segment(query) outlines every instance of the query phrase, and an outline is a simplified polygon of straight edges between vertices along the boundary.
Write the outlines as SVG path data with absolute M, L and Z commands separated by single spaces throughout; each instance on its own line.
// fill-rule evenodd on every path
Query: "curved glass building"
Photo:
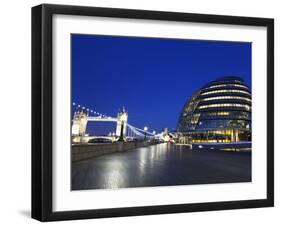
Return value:
M 180 143 L 190 143 L 213 142 L 228 142 L 251 141 L 251 92 L 249 88 L 245 83 L 244 80 L 239 77 L 233 76 L 229 76 L 220 78 L 207 84 L 193 94 L 184 106 L 179 118 L 177 130 L 180 135 Z

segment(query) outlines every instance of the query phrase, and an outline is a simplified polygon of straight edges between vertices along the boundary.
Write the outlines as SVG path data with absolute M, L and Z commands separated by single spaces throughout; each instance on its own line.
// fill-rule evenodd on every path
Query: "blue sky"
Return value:
M 171 130 L 176 128 L 179 115 L 185 103 L 192 93 L 205 84 L 219 77 L 226 76 L 241 76 L 251 88 L 251 43 L 211 41 L 168 39 L 111 36 L 72 34 L 72 102 L 78 103 L 106 115 L 116 116 L 118 111 L 124 106 L 128 112 L 130 124 L 140 128 L 147 126 L 151 132 L 153 130 L 160 131 L 167 126 Z M 87 132 L 97 135 L 104 134 L 115 130 L 115 125 L 111 123 L 99 123 L 91 122 L 88 126 Z

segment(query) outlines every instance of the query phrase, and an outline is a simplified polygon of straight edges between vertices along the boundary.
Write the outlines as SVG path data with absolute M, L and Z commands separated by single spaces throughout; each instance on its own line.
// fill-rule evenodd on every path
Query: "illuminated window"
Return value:
M 250 106 L 245 104 L 237 104 L 229 103 L 226 103 L 222 104 L 211 104 L 199 106 L 198 109 L 212 108 L 223 107 L 242 107 L 246 109 L 246 110 L 250 110 Z
M 220 84 L 216 85 L 213 85 L 207 88 L 214 88 L 225 87 L 234 86 L 235 87 L 248 88 L 247 86 L 238 84 Z
M 251 102 L 251 100 L 252 99 L 238 96 L 219 96 L 217 97 L 212 97 L 201 99 L 204 101 L 214 100 L 227 99 L 236 99 L 243 100 Z
M 191 124 L 197 124 L 198 120 L 199 120 L 200 114 L 194 114 L 191 119 Z
M 216 90 L 203 93 L 201 94 L 204 95 L 219 93 L 232 93 L 230 92 L 235 93 L 240 93 L 251 94 L 247 91 L 239 90 L 235 90 L 229 89 L 231 90 Z
M 228 115 L 231 113 L 229 112 L 208 112 L 210 113 L 205 113 L 201 116 L 223 116 Z
M 229 112 L 217 112 L 217 115 L 229 115 Z

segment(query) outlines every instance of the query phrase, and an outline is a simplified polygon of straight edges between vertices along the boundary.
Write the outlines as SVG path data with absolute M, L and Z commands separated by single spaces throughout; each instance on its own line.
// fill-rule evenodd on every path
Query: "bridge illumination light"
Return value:
M 144 131 L 147 131 L 148 129 L 149 128 L 145 126 L 144 129 Z
M 78 105 L 79 108 L 82 106 Z
M 73 102 L 73 106 L 77 105 L 75 104 L 77 103 Z
M 157 134 L 156 133 L 156 131 L 153 131 L 153 135 Z

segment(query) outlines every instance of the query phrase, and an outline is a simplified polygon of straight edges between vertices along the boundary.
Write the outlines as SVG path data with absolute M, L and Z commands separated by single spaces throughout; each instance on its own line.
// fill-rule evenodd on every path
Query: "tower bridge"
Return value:
M 112 117 L 99 114 L 99 116 L 93 116 L 89 115 L 90 110 L 83 110 L 86 108 L 82 108 L 84 109 L 79 110 L 74 113 L 72 128 L 72 141 L 75 143 L 86 143 L 92 140 L 98 139 L 102 139 L 114 142 L 117 141 L 124 142 L 128 140 L 145 139 L 164 139 L 164 132 L 158 134 L 157 135 L 155 131 L 151 132 L 148 131 L 147 127 L 144 127 L 144 129 L 141 129 L 129 124 L 128 121 L 128 113 L 123 107 L 122 111 L 118 112 L 117 117 Z M 110 135 L 106 136 L 90 136 L 85 133 L 87 128 L 88 122 L 116 122 L 116 128 L 115 132 Z

